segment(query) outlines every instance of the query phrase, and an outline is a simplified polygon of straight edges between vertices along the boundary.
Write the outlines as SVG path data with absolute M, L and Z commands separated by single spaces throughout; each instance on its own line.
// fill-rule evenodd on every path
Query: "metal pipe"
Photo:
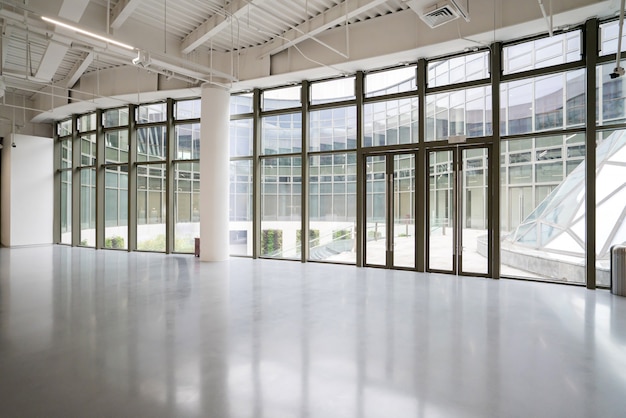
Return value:
M 540 7 L 544 20 L 545 20 L 548 27 L 548 32 L 550 37 L 553 36 L 553 30 L 551 22 L 551 14 L 549 18 L 546 11 L 542 0 L 538 0 L 538 3 Z
M 619 24 L 618 41 L 618 45 L 616 53 L 616 70 L 617 72 L 620 67 L 621 49 L 623 29 L 623 24 L 624 12 L 625 4 L 626 0 L 621 0 L 620 5 Z

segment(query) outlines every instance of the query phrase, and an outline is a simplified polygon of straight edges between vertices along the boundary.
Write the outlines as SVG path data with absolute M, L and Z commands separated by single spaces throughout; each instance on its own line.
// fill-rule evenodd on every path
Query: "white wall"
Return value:
M 15 134 L 5 138 L 5 145 L 2 151 L 2 192 L 1 197 L 2 215 L 2 224 L 0 241 L 3 246 L 14 246 L 44 244 L 53 243 L 54 165 L 53 154 L 54 156 L 53 142 L 51 138 Z M 15 141 L 16 147 L 11 147 L 11 141 Z

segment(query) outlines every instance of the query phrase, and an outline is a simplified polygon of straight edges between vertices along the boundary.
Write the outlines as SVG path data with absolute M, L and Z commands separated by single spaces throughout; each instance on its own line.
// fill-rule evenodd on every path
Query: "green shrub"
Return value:
M 347 229 L 341 229 L 343 230 L 339 230 L 333 231 L 333 241 L 342 240 L 346 240 L 351 239 L 351 230 Z
M 164 234 L 161 234 L 151 239 L 142 241 L 137 243 L 137 249 L 145 251 L 161 251 L 159 252 L 165 251 L 166 247 L 166 238 Z
M 314 247 L 319 246 L 319 234 L 320 236 L 319 230 L 309 230 L 309 245 L 310 247 Z M 301 248 L 301 230 L 297 230 L 296 233 L 296 248 L 299 249 Z
M 263 230 L 261 238 L 261 247 L 262 255 L 270 255 L 281 250 L 282 250 L 282 230 L 275 230 L 272 229 L 268 230 Z
M 118 249 L 124 249 L 125 245 L 124 238 L 120 236 L 114 236 L 105 239 L 105 248 Z

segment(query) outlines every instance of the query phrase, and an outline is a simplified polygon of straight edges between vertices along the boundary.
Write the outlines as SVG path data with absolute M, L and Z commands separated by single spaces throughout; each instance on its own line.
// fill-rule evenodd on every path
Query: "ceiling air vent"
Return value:
M 423 9 L 419 16 L 429 27 L 434 28 L 461 17 L 462 17 L 469 21 L 469 17 L 465 11 L 459 8 L 454 0 L 450 1 L 442 1 Z

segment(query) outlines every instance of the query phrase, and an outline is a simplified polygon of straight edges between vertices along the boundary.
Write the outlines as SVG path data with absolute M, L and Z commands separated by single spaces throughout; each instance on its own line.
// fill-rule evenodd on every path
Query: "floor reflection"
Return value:
M 0 250 L 0 416 L 79 416 L 87 414 L 121 416 L 298 417 L 502 417 L 524 411 L 523 416 L 621 416 L 626 407 L 622 393 L 626 390 L 624 346 L 626 339 L 626 300 L 602 291 L 553 284 L 472 278 L 323 264 L 307 264 L 268 260 L 233 259 L 222 263 L 202 263 L 190 256 L 102 251 L 58 246 Z

